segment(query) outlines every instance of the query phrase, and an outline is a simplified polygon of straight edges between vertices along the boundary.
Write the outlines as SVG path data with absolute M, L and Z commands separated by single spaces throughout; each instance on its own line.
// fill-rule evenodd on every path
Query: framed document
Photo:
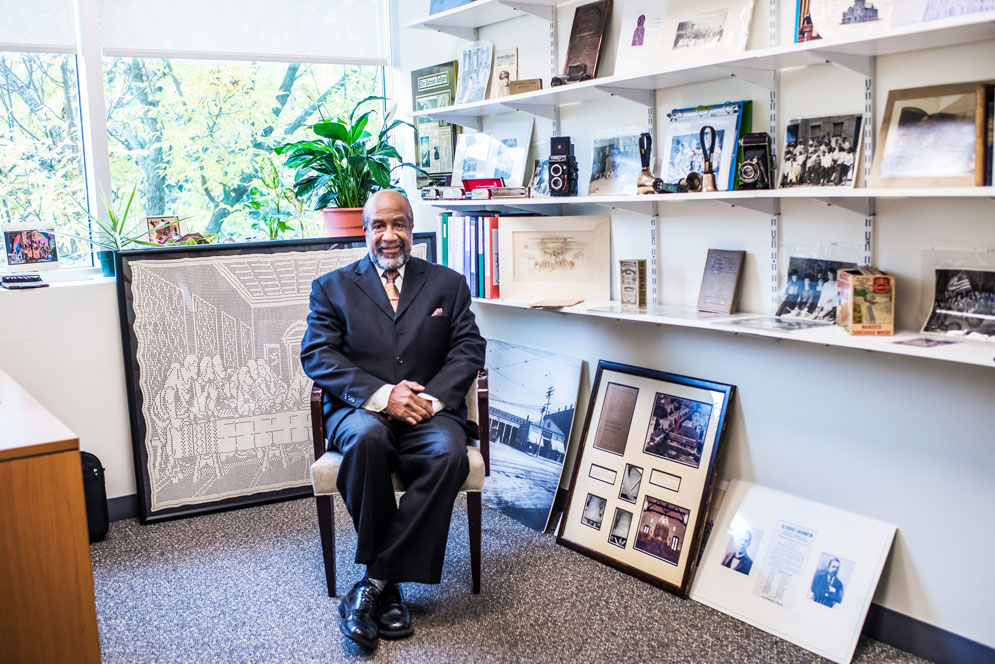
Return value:
M 682 596 L 687 594 L 699 548 L 728 407 L 734 391 L 733 386 L 658 371 L 601 361 L 598 368 L 557 542 L 565 546 Z
M 453 158 L 459 127 L 446 122 L 427 117 L 418 116 L 415 120 L 415 138 L 417 149 L 417 165 L 429 174 L 427 178 L 419 173 L 418 180 L 419 186 L 448 186 L 451 173 L 453 169 Z M 412 71 L 411 77 L 414 109 L 420 111 L 442 108 L 451 106 L 455 97 L 456 87 L 457 61 L 453 61 Z

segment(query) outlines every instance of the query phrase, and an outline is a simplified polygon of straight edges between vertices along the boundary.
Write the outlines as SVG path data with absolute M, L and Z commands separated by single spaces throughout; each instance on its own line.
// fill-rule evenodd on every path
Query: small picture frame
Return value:
M 20 271 L 35 271 L 59 268 L 59 257 L 54 228 L 29 223 L 2 225 L 3 242 L 7 265 L 2 269 L 9 272 Z
M 648 369 L 599 361 L 564 514 L 556 542 L 674 593 L 686 597 L 701 543 L 712 483 L 734 386 Z
M 149 242 L 156 244 L 165 244 L 170 241 L 177 239 L 185 234 L 185 230 L 182 220 L 175 216 L 148 216 L 146 220 L 149 236 Z

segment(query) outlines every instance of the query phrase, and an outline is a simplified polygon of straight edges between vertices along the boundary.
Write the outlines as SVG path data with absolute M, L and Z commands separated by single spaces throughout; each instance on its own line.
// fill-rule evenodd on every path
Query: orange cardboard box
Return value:
M 875 336 L 886 336 L 894 334 L 894 316 L 895 288 L 894 277 L 869 266 L 839 270 L 838 275 L 838 286 L 840 302 L 837 312 L 837 324 L 845 329 L 850 335 Z

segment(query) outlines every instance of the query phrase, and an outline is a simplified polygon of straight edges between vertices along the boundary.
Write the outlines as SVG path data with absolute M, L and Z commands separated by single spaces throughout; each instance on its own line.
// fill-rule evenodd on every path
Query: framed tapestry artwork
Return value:
M 895 526 L 860 515 L 745 482 L 731 481 L 720 505 L 694 581 L 691 598 L 836 662 L 850 662 L 895 534 Z
M 184 246 L 116 252 L 117 283 L 140 521 L 144 523 L 307 495 L 311 489 L 309 470 L 313 457 L 308 399 L 312 381 L 302 371 L 299 357 L 313 279 L 367 255 L 363 236 L 237 244 Z M 433 261 L 435 233 L 416 233 L 412 254 Z
M 598 367 L 557 542 L 674 593 L 687 596 L 700 545 L 713 481 L 713 476 L 734 386 L 603 361 Z

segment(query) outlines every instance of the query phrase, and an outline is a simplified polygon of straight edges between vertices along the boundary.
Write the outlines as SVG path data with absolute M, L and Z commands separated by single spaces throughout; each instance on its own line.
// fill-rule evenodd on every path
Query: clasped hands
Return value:
M 414 425 L 426 421 L 434 416 L 435 412 L 431 401 L 422 397 L 418 393 L 424 390 L 424 386 L 414 381 L 403 380 L 392 388 L 388 398 L 388 403 L 384 410 L 389 417 Z

